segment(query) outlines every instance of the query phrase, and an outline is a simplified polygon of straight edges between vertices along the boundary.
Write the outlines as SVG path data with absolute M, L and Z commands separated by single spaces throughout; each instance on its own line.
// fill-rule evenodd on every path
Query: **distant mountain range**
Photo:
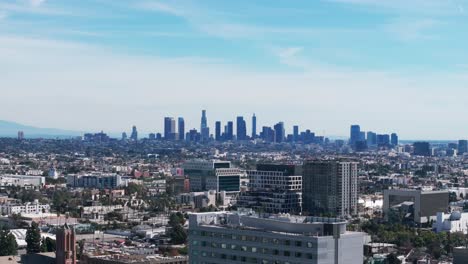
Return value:
M 84 132 L 76 131 L 65 130 L 52 128 L 41 128 L 30 126 L 8 121 L 0 120 L 0 137 L 17 137 L 19 131 L 23 131 L 25 138 L 68 138 L 83 135 Z

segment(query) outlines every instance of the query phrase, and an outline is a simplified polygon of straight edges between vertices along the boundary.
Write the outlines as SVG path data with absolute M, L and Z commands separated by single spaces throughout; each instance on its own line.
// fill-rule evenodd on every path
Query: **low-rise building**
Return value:
M 30 202 L 23 204 L 14 203 L 10 203 L 0 204 L 0 213 L 3 215 L 11 215 L 15 214 L 28 215 L 37 215 L 46 214 L 50 213 L 50 205 L 48 204 L 40 204 L 38 200 L 33 201 L 35 202 L 30 203 Z
M 447 232 L 452 233 L 457 232 L 461 232 L 468 235 L 468 212 L 455 211 L 449 214 L 442 212 L 437 212 L 437 219 L 433 226 L 437 232 Z

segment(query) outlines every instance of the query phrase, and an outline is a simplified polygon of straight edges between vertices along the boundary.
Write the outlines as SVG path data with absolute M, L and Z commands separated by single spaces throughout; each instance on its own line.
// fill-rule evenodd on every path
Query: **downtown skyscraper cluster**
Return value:
M 266 142 L 278 143 L 289 142 L 314 143 L 320 143 L 326 140 L 322 137 L 317 137 L 314 132 L 307 130 L 300 133 L 299 126 L 293 126 L 293 133 L 287 135 L 284 122 L 279 122 L 272 126 L 263 126 L 258 134 L 257 130 L 257 116 L 253 114 L 250 122 L 251 126 L 250 135 L 248 131 L 248 121 L 242 116 L 237 116 L 235 121 L 228 121 L 224 123 L 221 121 L 215 121 L 215 125 L 214 134 L 210 134 L 210 128 L 208 124 L 207 110 L 202 110 L 200 126 L 200 130 L 192 129 L 186 132 L 184 118 L 179 116 L 176 129 L 176 121 L 174 117 L 164 117 L 164 134 L 155 134 L 153 138 L 171 141 L 178 141 L 201 142 L 216 141 L 220 142 L 225 141 L 242 141 L 260 139 Z

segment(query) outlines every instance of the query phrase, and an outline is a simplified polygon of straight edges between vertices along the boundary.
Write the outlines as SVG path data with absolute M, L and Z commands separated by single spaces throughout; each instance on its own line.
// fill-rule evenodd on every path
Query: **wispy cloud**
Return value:
M 45 3 L 46 0 L 29 0 L 30 4 L 34 7 L 38 7 Z
M 391 34 L 395 35 L 399 40 L 407 41 L 426 40 L 434 39 L 438 37 L 438 36 L 433 29 L 443 24 L 442 22 L 434 19 L 425 18 L 423 19 L 403 19 L 401 18 L 390 21 L 387 25 L 383 26 L 385 30 Z

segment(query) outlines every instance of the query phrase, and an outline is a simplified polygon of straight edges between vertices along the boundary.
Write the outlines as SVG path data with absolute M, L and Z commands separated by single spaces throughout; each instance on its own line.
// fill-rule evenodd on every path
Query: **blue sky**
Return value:
M 124 131 L 135 125 L 144 133 L 162 130 L 164 116 L 185 116 L 188 128 L 199 127 L 201 109 L 207 109 L 210 126 L 217 120 L 234 120 L 237 115 L 249 117 L 255 112 L 260 125 L 272 125 L 279 121 L 284 121 L 290 133 L 293 124 L 327 135 L 347 135 L 350 124 L 359 123 L 363 129 L 381 132 L 396 132 L 405 139 L 450 139 L 467 138 L 468 124 L 462 121 L 468 113 L 468 51 L 468 0 L 335 0 L 215 1 L 87 0 L 75 1 L 41 0 L 0 0 L 0 119 L 15 121 L 38 126 L 85 130 Z

